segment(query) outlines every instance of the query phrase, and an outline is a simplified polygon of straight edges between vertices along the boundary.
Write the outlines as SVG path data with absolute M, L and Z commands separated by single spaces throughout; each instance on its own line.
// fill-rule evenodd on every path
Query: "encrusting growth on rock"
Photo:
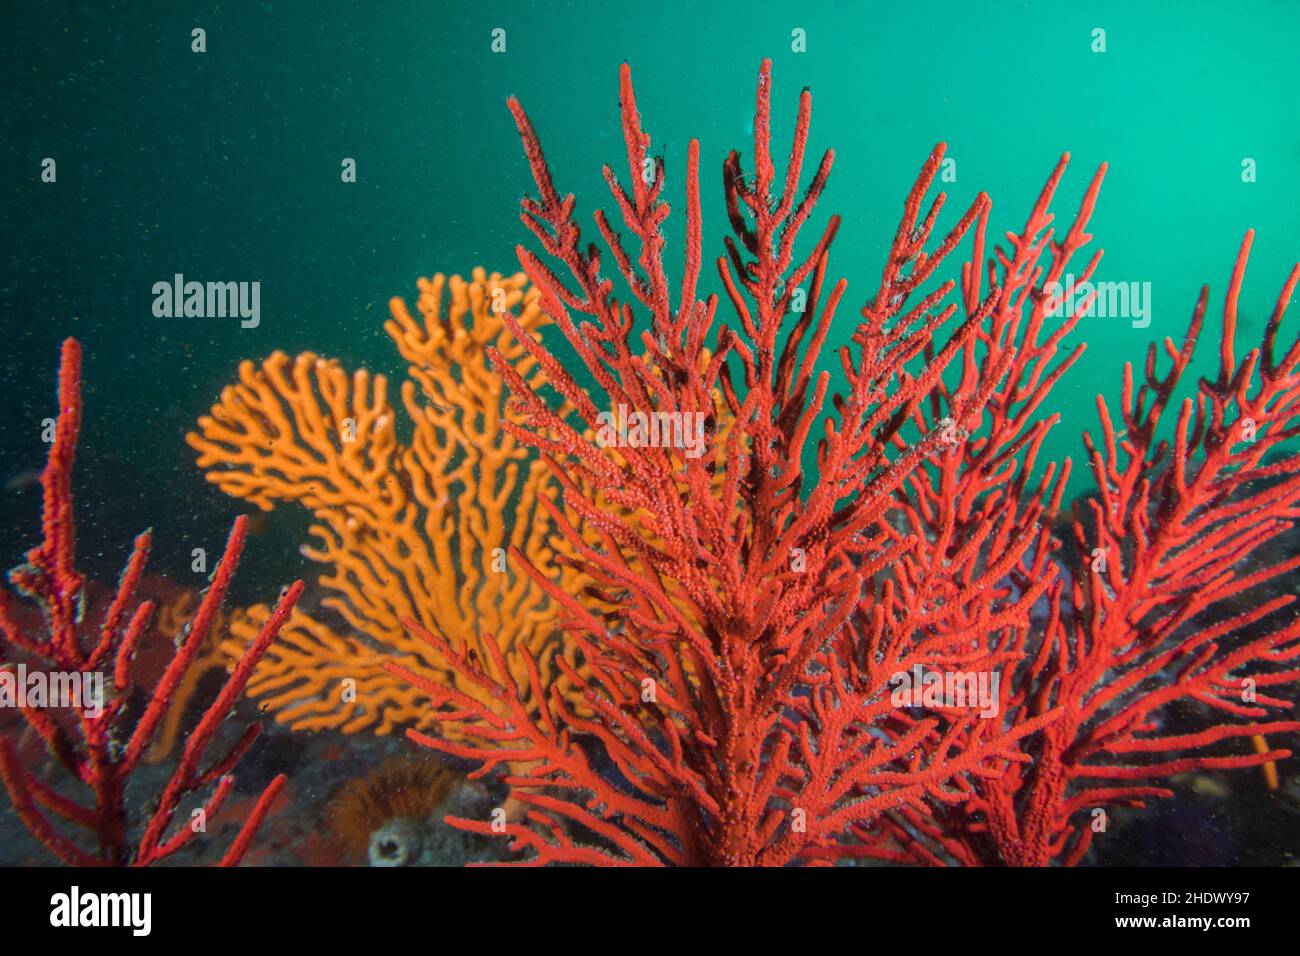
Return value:
M 345 783 L 330 798 L 326 808 L 326 825 L 352 860 L 382 866 L 410 865 L 420 855 L 420 830 L 427 818 L 448 796 L 462 775 L 431 760 L 415 758 L 394 758 L 386 761 L 372 773 Z

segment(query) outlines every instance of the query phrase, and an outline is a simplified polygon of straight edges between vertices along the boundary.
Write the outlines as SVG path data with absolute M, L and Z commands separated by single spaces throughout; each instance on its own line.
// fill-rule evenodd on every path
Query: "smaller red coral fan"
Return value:
M 225 754 L 203 766 L 205 754 L 302 591 L 301 580 L 285 590 L 277 607 L 190 734 L 176 768 L 144 821 L 134 821 L 126 803 L 127 782 L 150 748 L 217 615 L 241 555 L 247 531 L 247 518 L 237 518 L 209 587 L 170 663 L 156 680 L 144 677 L 133 659 L 154 613 L 153 601 L 142 601 L 131 613 L 152 541 L 149 531 L 139 535 L 99 628 L 87 627 L 85 579 L 75 568 L 72 475 L 81 421 L 81 346 L 71 337 L 63 342 L 58 391 L 60 408 L 55 437 L 43 475 L 43 539 L 8 576 L 14 591 L 38 604 L 45 621 L 39 634 L 19 626 L 15 596 L 0 588 L 0 662 L 68 688 L 100 688 L 100 692 L 32 703 L 20 708 L 26 726 L 38 736 L 67 777 L 49 781 L 36 760 L 24 758 L 12 740 L 0 737 L 0 775 L 17 814 L 33 835 L 58 859 L 70 865 L 147 865 L 172 857 L 205 827 L 196 825 L 220 811 L 236 784 L 231 772 L 261 730 L 252 724 Z M 265 788 L 220 864 L 237 865 L 286 780 L 281 774 Z M 69 795 L 77 784 L 90 790 L 91 801 L 82 804 Z M 131 702 L 142 695 L 147 702 L 137 720 Z M 194 801 L 194 815 L 181 810 L 185 801 Z M 178 815 L 190 825 L 173 826 Z M 205 802 L 197 795 L 211 790 Z
M 1293 444 L 1300 430 L 1300 335 L 1282 352 L 1277 337 L 1300 276 L 1298 263 L 1285 281 L 1258 345 L 1236 340 L 1238 304 L 1254 234 L 1247 231 L 1231 274 L 1219 329 L 1217 377 L 1200 379 L 1193 394 L 1176 401 L 1205 323 L 1210 288 L 1203 287 L 1184 338 L 1150 345 L 1143 370 L 1126 362 L 1118 407 L 1097 396 L 1100 437 L 1083 436 L 1098 492 L 1076 503 L 1067 526 L 1076 559 L 1054 559 L 1067 573 L 1053 580 L 1042 633 L 1012 635 L 1011 650 L 1024 651 L 1004 682 L 1000 721 L 1012 726 L 1054 709 L 1061 714 L 1024 747 L 1033 760 L 977 780 L 955 782 L 959 797 L 891 811 L 880 822 L 887 850 L 863 841 L 869 854 L 907 862 L 1007 865 L 1075 864 L 1083 860 L 1114 807 L 1143 808 L 1149 799 L 1171 797 L 1170 777 L 1190 771 L 1246 768 L 1285 759 L 1291 749 L 1270 749 L 1263 736 L 1300 733 L 1292 702 L 1300 675 L 1300 625 L 1293 586 L 1300 555 L 1269 555 L 1267 547 L 1293 528 L 1300 511 L 1300 456 Z M 1016 583 L 1026 587 L 1033 576 L 1021 569 Z M 1041 301 L 1034 304 L 1034 320 L 1044 313 Z

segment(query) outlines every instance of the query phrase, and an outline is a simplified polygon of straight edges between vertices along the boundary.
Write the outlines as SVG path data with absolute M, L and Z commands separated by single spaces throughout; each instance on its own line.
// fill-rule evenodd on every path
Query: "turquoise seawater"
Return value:
M 1182 334 L 1201 283 L 1211 283 L 1215 315 L 1244 231 L 1258 231 L 1242 300 L 1241 342 L 1257 337 L 1300 247 L 1300 86 L 1296 71 L 1300 10 L 1294 3 L 750 3 L 742 6 L 693 3 L 224 3 L 5 4 L 0 77 L 0 371 L 3 478 L 40 467 L 45 449 L 35 422 L 52 412 L 58 341 L 70 333 L 84 341 L 87 413 L 79 487 L 91 570 L 112 572 L 131 533 L 154 525 L 161 568 L 183 566 L 191 548 L 221 538 L 237 505 L 203 483 L 182 436 L 245 359 L 310 349 L 379 371 L 399 374 L 403 366 L 382 329 L 390 295 L 413 296 L 417 275 L 517 268 L 518 198 L 533 188 L 505 100 L 517 94 L 539 130 L 560 189 L 577 193 L 582 220 L 609 201 L 599 166 L 624 163 L 618 112 L 618 64 L 631 63 L 644 125 L 667 163 L 669 197 L 679 209 L 688 140 L 700 139 L 707 262 L 723 252 L 722 158 L 735 147 L 750 168 L 754 87 L 760 59 L 773 58 L 774 146 L 783 163 L 801 88 L 814 94 L 811 154 L 835 148 L 835 170 L 813 223 L 844 216 L 830 271 L 850 283 L 830 346 L 848 341 L 861 303 L 873 292 L 908 189 L 934 143 L 945 140 L 957 164 L 945 224 L 982 189 L 993 197 L 992 237 L 1020 225 L 1062 151 L 1073 155 L 1055 207 L 1070 217 L 1099 163 L 1111 164 L 1091 228 L 1105 254 L 1097 278 L 1150 284 L 1152 313 L 1144 330 L 1123 319 L 1086 319 L 1072 337 L 1089 351 L 1050 402 L 1063 418 L 1048 452 L 1077 455 L 1099 390 L 1117 398 L 1123 362 L 1141 361 L 1149 340 Z M 156 319 L 151 286 L 178 273 L 200 280 L 261 281 L 261 326 L 250 330 L 229 319 Z M 240 581 L 264 593 L 266 574 L 285 580 L 299 572 L 290 548 L 253 547 Z M 31 490 L 0 495 L 0 526 L 13 530 L 8 553 L 32 539 L 35 498 Z M 282 543 L 300 539 L 293 508 L 272 527 Z M 669 223 L 669 258 L 682 250 L 680 219 Z M 342 159 L 356 159 L 358 182 L 341 183 Z M 57 183 L 41 182 L 44 158 L 57 161 Z M 194 28 L 206 30 L 207 52 L 190 51 Z M 1213 366 L 1213 340 L 1203 343 L 1201 370 Z M 505 30 L 505 53 L 492 52 L 493 30 Z M 794 30 L 805 31 L 806 51 L 791 49 Z M 1253 160 L 1256 181 L 1243 182 L 1243 161 Z M 1094 52 L 1096 29 L 1105 30 L 1105 52 Z

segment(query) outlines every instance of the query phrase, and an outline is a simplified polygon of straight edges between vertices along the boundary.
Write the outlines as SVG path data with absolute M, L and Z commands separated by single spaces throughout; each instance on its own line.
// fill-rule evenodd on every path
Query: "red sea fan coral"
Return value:
M 395 671 L 423 688 L 466 738 L 454 742 L 411 733 L 418 742 L 479 763 L 479 774 L 510 764 L 506 780 L 529 813 L 520 822 L 452 820 L 469 831 L 505 829 L 528 862 L 778 864 L 868 856 L 931 862 L 1077 862 L 1088 842 L 1070 818 L 1097 803 L 1130 803 L 1163 790 L 1134 783 L 1195 766 L 1246 766 L 1286 753 L 1207 755 L 1201 749 L 1242 736 L 1297 728 L 1260 718 L 1280 701 L 1261 695 L 1243 706 L 1230 697 L 1244 675 L 1261 687 L 1294 680 L 1292 626 L 1230 645 L 1221 639 L 1280 610 L 1281 598 L 1192 634 L 1186 628 L 1208 607 L 1296 565 L 1239 575 L 1236 564 L 1296 515 L 1296 459 L 1263 464 L 1265 452 L 1290 436 L 1297 348 L 1274 366 L 1271 349 L 1284 300 L 1270 325 L 1264 351 L 1235 364 L 1228 315 L 1220 381 L 1202 386 L 1196 419 L 1185 405 L 1173 447 L 1155 444 L 1154 428 L 1191 351 L 1168 346 L 1177 368 L 1140 392 L 1125 388 L 1126 440 L 1112 434 L 1092 457 L 1104 492 L 1075 519 L 1078 550 L 1113 549 L 1109 576 L 1071 566 L 1054 529 L 1070 466 L 1033 471 L 1055 416 L 1035 417 L 1081 349 L 1062 346 L 1087 306 L 1058 317 L 1047 291 L 1092 239 L 1086 228 L 1106 169 L 1098 171 L 1064 237 L 1055 236 L 1049 207 L 1067 166 L 1063 157 L 1020 234 L 984 263 L 989 201 L 981 194 L 947 235 L 931 244 L 944 196 L 922 207 L 944 153 L 936 147 L 909 195 L 880 283 L 840 360 L 848 389 L 828 399 L 830 375 L 814 371 L 846 284 L 825 282 L 836 217 L 802 258 L 795 243 L 826 183 L 834 156 L 827 152 L 802 195 L 798 193 L 812 104 L 804 91 L 783 182 L 770 160 L 770 64 L 759 73 L 752 180 L 732 152 L 722 169 L 731 233 L 718 269 L 736 324 L 715 326 L 718 298 L 696 299 L 702 241 L 697 142 L 688 147 L 684 268 L 676 308 L 663 261 L 663 165 L 649 157 L 626 65 L 620 89 L 631 191 L 604 170 L 625 227 L 641 244 L 636 259 L 603 211 L 594 221 L 635 302 L 617 300 L 598 246 L 582 242 L 572 196 L 560 196 L 523 108 L 510 101 L 539 193 L 522 211 L 549 260 L 520 248 L 521 264 L 604 398 L 599 403 L 542 343 L 527 343 L 559 401 L 496 363 L 527 416 L 517 433 L 546 457 L 564 491 L 552 511 L 593 587 L 567 596 L 530 571 L 565 609 L 564 630 L 589 671 L 568 675 L 582 690 L 592 714 L 575 714 L 540 663 L 529 667 L 529 689 L 515 683 L 490 638 L 465 647 L 411 625 L 486 693 L 477 699 Z M 609 443 L 608 408 L 649 421 L 700 420 L 706 454 L 647 441 Z M 983 677 L 989 698 L 898 700 L 901 675 Z M 1244 719 L 1185 734 L 1159 731 L 1158 712 L 1187 698 Z M 961 318 L 937 269 L 973 228 L 974 257 L 962 270 Z M 1236 452 L 1227 417 L 1230 404 L 1268 436 Z M 1197 753 L 1133 766 L 1130 754 Z M 1244 391 L 1256 366 L 1266 383 L 1253 400 Z
M 171 661 L 157 681 L 142 687 L 132 658 L 153 617 L 153 601 L 144 601 L 131 611 L 152 541 L 149 532 L 139 535 L 98 633 L 84 626 L 84 577 L 75 569 L 71 479 L 81 421 L 80 345 L 70 338 L 64 342 L 59 377 L 60 413 L 42 482 L 44 539 L 8 577 L 17 593 L 38 603 L 44 618 L 44 632 L 35 634 L 20 626 L 14 596 L 0 588 L 0 661 L 71 687 L 110 688 L 99 694 L 78 693 L 56 709 L 49 700 L 22 706 L 21 717 L 69 779 L 49 780 L 33 760 L 25 760 L 12 739 L 0 738 L 0 774 L 18 817 L 53 855 L 68 865 L 148 865 L 170 858 L 200 831 L 181 804 L 191 800 L 206 820 L 218 812 L 234 789 L 233 769 L 261 730 L 253 724 L 225 754 L 203 766 L 210 745 L 301 593 L 302 582 L 291 585 L 190 735 L 175 769 L 144 820 L 133 819 L 127 800 L 127 783 L 146 754 L 221 605 L 239 559 L 247 532 L 247 518 L 237 519 L 211 583 Z M 286 779 L 279 775 L 263 791 L 221 862 L 224 866 L 238 864 Z M 80 803 L 71 793 L 78 785 L 89 790 L 90 802 Z M 133 700 L 143 695 L 143 712 L 132 712 Z
M 770 151 L 770 64 L 763 63 L 756 101 L 754 179 L 747 182 L 734 152 L 723 167 L 732 233 L 719 269 L 738 327 L 720 326 L 711 350 L 705 348 L 719 300 L 697 300 L 702 238 L 696 141 L 688 147 L 686 263 L 676 310 L 662 258 L 663 164 L 649 165 L 628 69 L 622 69 L 621 97 L 632 192 L 605 171 L 624 223 L 642 245 L 636 265 L 603 212 L 596 223 L 634 297 L 649 311 L 649 326 L 636 339 L 633 305 L 615 298 L 596 245 L 583 246 L 571 197 L 560 198 L 523 108 L 511 101 L 540 196 L 524 202 L 524 219 L 569 279 L 523 248 L 520 259 L 551 314 L 614 408 L 702 421 L 710 453 L 693 458 L 678 447 L 606 447 L 580 429 L 598 429 L 604 411 L 542 345 L 531 345 L 549 384 L 576 410 L 578 421 L 563 419 L 501 362 L 497 366 L 530 416 L 519 434 L 548 457 L 582 529 L 551 508 L 595 585 L 589 593 L 619 608 L 613 625 L 576 597 L 551 590 L 566 609 L 565 629 L 591 670 L 580 682 L 594 715 L 581 717 L 544 686 L 552 677 L 532 668 L 533 711 L 487 640 L 481 653 L 423 634 L 504 704 L 491 709 L 459 693 L 420 684 L 470 738 L 465 744 L 413 737 L 491 769 L 507 761 L 530 769 L 506 778 L 530 814 L 507 830 L 538 861 L 776 865 L 820 854 L 889 808 L 945 796 L 958 775 L 990 773 L 991 763 L 1023 760 L 1016 743 L 1055 715 L 1050 713 L 997 732 L 971 708 L 950 709 L 901 725 L 889 694 L 890 675 L 915 668 L 992 667 L 1006 658 L 979 650 L 987 632 L 1024 624 L 1048 581 L 1013 595 L 994 586 L 1037 538 L 1046 489 L 989 504 L 983 532 L 952 554 L 946 588 L 900 586 L 883 576 L 921 543 L 889 526 L 895 493 L 946 443 L 974 425 L 1011 357 L 981 367 L 943 425 L 894 455 L 894 443 L 951 362 L 978 336 L 994 296 L 940 345 L 934 335 L 956 312 L 941 303 L 954 284 L 918 293 L 988 205 L 983 195 L 928 252 L 943 195 L 923 213 L 923 199 L 942 161 L 942 146 L 929 158 L 909 198 L 881 284 L 852 347 L 840 353 L 850 390 L 834 399 L 812 472 L 801 466 L 828 395 L 829 375 L 813 371 L 846 284 L 825 285 L 828 250 L 839 223 L 833 217 L 806 257 L 795 259 L 796 241 L 827 181 L 834 154 L 826 153 L 802 196 L 798 190 L 811 115 L 811 95 L 802 94 L 789 163 L 778 192 Z M 460 820 L 456 825 L 488 833 L 488 822 Z M 926 369 L 912 377 L 907 365 L 924 355 Z M 723 416 L 733 423 L 715 442 Z

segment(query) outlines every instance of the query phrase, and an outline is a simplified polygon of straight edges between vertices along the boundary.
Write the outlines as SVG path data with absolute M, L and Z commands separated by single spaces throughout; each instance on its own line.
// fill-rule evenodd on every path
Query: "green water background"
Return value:
M 1300 247 L 1300 5 L 1291 2 L 822 4 L 299 2 L 3 4 L 0 71 L 0 390 L 0 480 L 43 463 L 39 421 L 52 413 L 58 342 L 71 333 L 84 342 L 87 413 L 77 482 L 82 551 L 92 574 L 115 571 L 131 535 L 149 525 L 157 531 L 155 567 L 186 573 L 191 547 L 219 548 L 231 516 L 243 508 L 204 483 L 182 438 L 245 358 L 310 349 L 401 378 L 402 365 L 382 327 L 391 294 L 414 296 L 416 276 L 472 269 L 515 270 L 515 243 L 530 239 L 517 219 L 518 198 L 533 188 L 504 99 L 517 94 L 535 121 L 561 190 L 576 192 L 583 223 L 608 200 L 599 165 L 624 163 L 617 106 L 617 66 L 631 62 L 644 126 L 666 158 L 670 199 L 679 208 L 688 139 L 700 138 L 707 262 L 721 253 L 725 225 L 719 164 L 733 147 L 751 168 L 754 86 L 760 58 L 774 59 L 774 151 L 783 164 L 801 87 L 815 97 L 810 155 L 836 149 L 835 173 L 812 222 L 844 216 L 830 271 L 850 282 L 829 346 L 848 341 L 862 302 L 874 291 L 907 189 L 934 143 L 944 139 L 958 164 L 945 223 L 984 189 L 994 198 L 991 237 L 1020 226 L 1062 150 L 1074 155 L 1055 207 L 1071 215 L 1098 163 L 1111 163 L 1091 230 L 1106 253 L 1097 278 L 1151 283 L 1154 314 L 1147 330 L 1120 320 L 1085 320 L 1069 341 L 1086 340 L 1090 349 L 1049 403 L 1064 416 L 1048 452 L 1079 457 L 1079 430 L 1094 425 L 1097 390 L 1117 398 L 1121 368 L 1158 336 L 1182 334 L 1201 283 L 1211 282 L 1217 310 L 1244 230 L 1258 230 L 1242 302 L 1241 343 L 1256 339 Z M 245 331 L 232 319 L 155 319 L 151 286 L 180 272 L 193 279 L 262 282 L 262 326 Z M 296 509 L 280 509 L 245 561 L 244 588 L 259 595 L 306 569 L 293 547 L 307 521 Z M 7 562 L 34 539 L 38 496 L 32 489 L 0 495 Z M 57 159 L 58 184 L 40 183 L 42 158 Z M 680 218 L 668 227 L 670 261 L 682 249 Z M 342 158 L 357 159 L 359 182 L 340 182 Z M 191 53 L 191 29 L 207 30 L 207 53 Z M 1243 158 L 1257 161 L 1258 182 L 1242 183 Z M 491 52 L 493 29 L 506 29 L 506 53 Z M 806 30 L 807 52 L 791 52 L 793 29 Z M 1107 52 L 1092 53 L 1094 28 L 1106 30 Z M 1213 367 L 1213 341 L 1204 342 L 1201 369 Z

